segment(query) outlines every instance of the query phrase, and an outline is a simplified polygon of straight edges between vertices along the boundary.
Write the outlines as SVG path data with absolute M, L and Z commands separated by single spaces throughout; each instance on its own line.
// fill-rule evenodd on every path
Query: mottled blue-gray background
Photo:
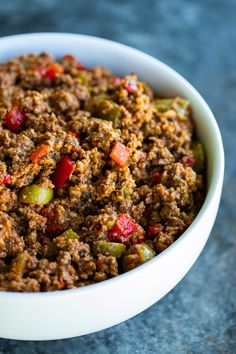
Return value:
M 45 31 L 74 32 L 100 36 L 124 43 L 142 50 L 164 61 L 185 76 L 203 95 L 213 110 L 222 132 L 226 155 L 226 168 L 224 188 L 220 209 L 212 234 L 201 256 L 183 281 L 162 300 L 138 316 L 124 323 L 92 335 L 65 340 L 46 342 L 22 342 L 0 339 L 0 354 L 18 353 L 23 354 L 47 354 L 56 353 L 61 354 L 84 353 L 114 354 L 189 353 L 236 353 L 236 280 L 235 276 L 236 264 L 236 202 L 236 69 L 236 0 L 152 0 L 134 1 L 122 0 L 118 1 L 100 0 L 95 1 L 83 0 L 34 0 L 28 1 L 18 0 L 0 1 L 0 36 L 18 33 Z

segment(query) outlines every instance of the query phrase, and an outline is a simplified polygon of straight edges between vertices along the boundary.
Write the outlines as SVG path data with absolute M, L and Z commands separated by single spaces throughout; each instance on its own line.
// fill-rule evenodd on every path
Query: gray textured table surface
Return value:
M 236 37 L 235 17 L 236 13 L 236 0 L 197 0 L 95 1 L 37 0 L 33 1 L 13 0 L 8 2 L 0 0 L 0 35 L 28 32 L 51 31 L 83 33 L 95 35 L 122 42 L 140 49 L 164 61 L 185 76 L 203 95 L 213 110 L 222 132 L 226 154 L 226 168 L 224 188 L 220 209 L 212 234 L 202 254 L 191 270 L 178 286 L 159 302 L 141 314 L 124 323 L 98 333 L 72 339 L 47 342 L 22 342 L 0 339 L 0 353 L 36 353 L 58 353 L 62 354 L 83 353 L 121 354 L 130 353 L 236 353 L 236 280 L 235 276 L 236 262 L 236 229 L 235 225 L 236 167 L 235 159 L 236 143 L 236 63 L 235 59 Z

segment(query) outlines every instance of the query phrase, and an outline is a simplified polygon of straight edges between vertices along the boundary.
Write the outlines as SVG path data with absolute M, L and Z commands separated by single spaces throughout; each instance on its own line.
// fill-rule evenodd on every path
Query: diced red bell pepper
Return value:
M 64 156 L 60 161 L 56 167 L 56 169 L 52 176 L 52 181 L 55 186 L 55 190 L 57 191 L 62 187 L 63 187 L 65 183 L 69 178 L 72 173 L 73 173 L 74 169 L 71 158 L 68 156 Z
M 151 238 L 154 237 L 162 230 L 163 226 L 159 223 L 158 224 L 152 225 L 149 226 L 148 230 L 148 234 Z
M 43 144 L 41 144 L 37 149 L 30 154 L 30 159 L 33 163 L 37 163 L 46 155 L 50 148 L 49 145 Z
M 3 176 L 0 180 L 0 185 L 6 184 L 10 184 L 11 182 L 11 177 L 8 175 Z
M 186 157 L 185 155 L 181 161 L 182 164 L 186 167 L 193 167 L 195 163 L 195 159 L 191 157 Z
M 17 107 L 12 108 L 12 110 L 5 116 L 4 120 L 7 127 L 11 132 L 14 132 L 18 130 L 24 121 L 26 117 L 24 113 L 25 112 L 22 112 L 20 108 L 16 106 Z
M 44 76 L 51 80 L 55 80 L 53 79 L 55 78 L 56 74 L 62 74 L 64 70 L 63 71 L 63 67 L 59 64 L 57 63 L 53 63 L 46 69 L 45 74 L 42 70 L 42 76 Z
M 138 89 L 137 84 L 135 80 L 130 80 L 132 79 L 124 81 L 124 88 L 128 91 L 126 92 L 132 93 L 136 92 Z
M 126 165 L 129 159 L 130 155 L 130 150 L 123 144 L 119 142 L 116 142 L 111 151 L 110 156 L 114 162 L 115 161 L 118 166 L 123 167 Z
M 127 244 L 129 243 L 129 238 L 138 230 L 139 226 L 138 224 L 134 223 L 128 214 L 120 214 L 115 224 L 108 234 L 108 239 L 111 241 L 117 242 L 121 242 Z

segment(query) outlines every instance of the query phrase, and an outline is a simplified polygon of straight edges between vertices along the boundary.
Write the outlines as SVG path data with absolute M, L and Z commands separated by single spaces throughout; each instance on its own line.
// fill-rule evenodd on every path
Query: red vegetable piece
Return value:
M 5 175 L 5 177 L 4 175 L 0 181 L 0 185 L 6 184 L 10 184 L 11 182 L 11 177 L 9 175 Z
M 66 54 L 66 56 L 65 54 L 63 58 L 69 60 L 75 60 L 74 56 L 70 54 Z
M 41 144 L 37 149 L 30 154 L 30 159 L 33 163 L 37 163 L 46 155 L 50 148 L 49 145 L 43 144 Z
M 110 156 L 114 162 L 115 161 L 118 166 L 123 167 L 126 165 L 129 159 L 130 155 L 130 150 L 123 144 L 119 142 L 118 142 L 113 146 Z
M 159 223 L 158 224 L 152 225 L 150 225 L 148 231 L 148 235 L 151 237 L 155 236 L 162 230 L 163 226 Z
M 71 158 L 68 156 L 64 156 L 60 161 L 57 166 L 55 171 L 52 176 L 52 181 L 55 186 L 55 190 L 57 191 L 62 187 L 63 187 L 65 183 L 69 178 L 72 173 L 73 173 L 74 169 Z
M 115 225 L 113 227 L 108 233 L 108 237 L 110 241 L 121 242 L 126 243 L 126 239 L 133 235 L 138 229 L 139 225 L 135 223 L 131 220 L 130 216 L 126 214 L 120 214 Z
M 55 80 L 54 79 L 56 75 L 56 74 L 60 74 L 63 73 L 63 68 L 60 64 L 56 63 L 52 63 L 46 70 L 45 74 L 42 76 L 44 76 L 51 80 Z
M 21 110 L 20 108 L 16 106 L 5 116 L 4 120 L 6 124 L 8 129 L 12 132 L 13 132 L 17 131 L 24 121 L 26 117 L 25 116 L 25 115 Z

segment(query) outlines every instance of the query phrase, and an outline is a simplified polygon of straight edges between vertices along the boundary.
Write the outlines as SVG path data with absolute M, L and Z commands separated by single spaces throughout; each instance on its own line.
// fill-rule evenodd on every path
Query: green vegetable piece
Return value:
M 22 277 L 25 271 L 27 259 L 28 259 L 28 254 L 26 251 L 20 254 L 13 260 L 12 265 L 12 270 L 13 272 L 21 277 Z
M 189 101 L 180 97 L 178 97 L 174 99 L 172 105 L 172 109 L 174 109 L 177 113 L 179 118 L 181 119 L 185 119 L 189 115 L 190 111 L 190 105 Z
M 123 186 L 121 189 L 121 192 L 124 198 L 129 198 L 129 197 L 131 193 L 131 189 L 127 186 Z
M 102 241 L 95 241 L 92 246 L 92 250 L 95 255 L 100 254 L 106 255 L 109 256 L 113 256 L 117 258 L 121 257 L 125 251 L 126 250 L 126 246 L 125 245 L 121 243 L 117 243 L 104 241 L 100 240 Z
M 180 119 L 184 119 L 189 115 L 190 109 L 190 105 L 189 101 L 180 97 L 177 97 L 173 99 L 165 99 L 159 98 L 153 101 L 153 103 L 156 109 L 161 113 L 163 113 L 169 110 L 175 110 L 178 115 L 178 116 Z
M 163 99 L 159 98 L 155 100 L 154 99 L 153 103 L 155 107 L 159 112 L 163 113 L 171 109 L 172 109 L 172 104 L 173 100 L 171 99 Z
M 79 235 L 75 232 L 71 229 L 73 228 L 70 228 L 68 229 L 61 234 L 60 236 L 62 236 L 66 238 L 73 239 L 78 239 L 79 237 Z
M 142 244 L 137 244 L 130 247 L 126 252 L 123 257 L 123 270 L 126 271 L 130 270 L 146 262 L 151 259 L 155 256 L 155 252 L 154 251 L 151 247 L 144 243 L 140 243 Z
M 92 114 L 93 115 L 101 119 L 112 121 L 113 125 L 113 127 L 117 127 L 118 122 L 121 115 L 120 108 L 120 106 L 114 102 L 110 100 L 104 95 L 100 95 L 100 96 L 92 98 L 89 103 L 87 107 L 87 111 L 88 109 Z
M 117 103 L 112 102 L 112 108 L 110 108 L 106 113 L 104 108 L 104 113 L 102 115 L 102 119 L 103 119 L 114 122 L 113 123 L 113 127 L 116 128 L 118 124 L 121 114 L 119 105 L 115 104 Z
M 53 189 L 51 188 L 44 188 L 39 186 L 35 184 L 33 184 L 25 187 L 20 191 L 19 196 L 19 200 L 24 203 L 42 205 L 44 205 L 48 203 L 52 200 L 53 196 Z
M 199 142 L 194 142 L 192 145 L 193 154 L 195 162 L 193 166 L 193 169 L 198 173 L 199 173 L 203 170 L 204 166 L 205 155 L 203 145 Z

